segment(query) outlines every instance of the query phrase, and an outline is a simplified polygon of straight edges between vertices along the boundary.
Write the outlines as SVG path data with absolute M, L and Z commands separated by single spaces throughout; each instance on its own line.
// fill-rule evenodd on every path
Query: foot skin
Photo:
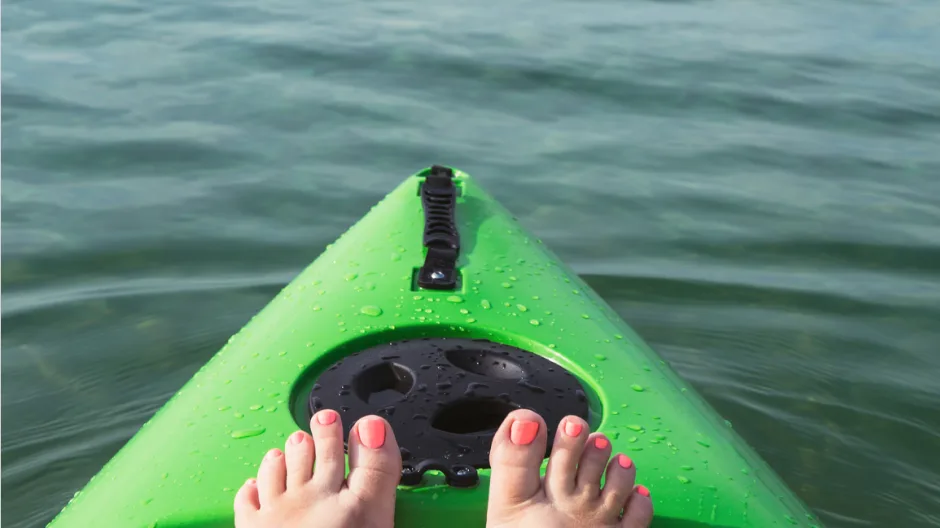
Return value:
M 394 520 L 395 497 L 402 464 L 399 449 L 390 425 L 380 417 L 368 416 L 359 420 L 349 433 L 349 473 L 347 477 L 342 424 L 338 413 L 332 410 L 322 410 L 312 417 L 310 424 L 312 435 L 299 430 L 289 437 L 284 450 L 272 449 L 263 459 L 256 479 L 249 479 L 236 494 L 234 506 L 236 528 L 287 528 L 316 526 L 320 528 L 345 528 L 349 527 L 392 528 Z
M 509 414 L 495 436 L 490 456 L 491 472 L 487 527 L 554 528 L 599 527 L 648 528 L 653 516 L 653 508 L 648 489 L 635 485 L 636 467 L 626 455 L 619 454 L 611 459 L 611 443 L 602 433 L 589 433 L 588 423 L 572 415 L 563 419 L 558 427 L 544 480 L 539 475 L 547 443 L 547 427 L 540 415 L 528 410 L 517 410 Z M 602 490 L 601 478 L 606 472 L 606 481 Z

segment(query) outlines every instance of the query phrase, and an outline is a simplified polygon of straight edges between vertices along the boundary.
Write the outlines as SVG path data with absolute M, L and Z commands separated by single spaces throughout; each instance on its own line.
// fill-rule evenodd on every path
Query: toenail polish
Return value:
M 623 454 L 619 454 L 617 457 L 617 461 L 620 466 L 625 469 L 630 469 L 633 465 L 633 461 L 627 456 Z
M 650 491 L 646 487 L 642 485 L 638 485 L 636 489 L 637 492 L 642 495 L 646 497 L 650 497 Z
M 606 449 L 609 445 L 609 441 L 604 437 L 596 437 L 594 441 L 594 444 L 597 449 Z
M 583 428 L 582 424 L 575 422 L 567 421 L 564 427 L 564 431 L 566 435 L 572 437 L 576 437 L 579 435 Z
M 289 442 L 294 445 L 296 445 L 302 443 L 304 439 L 304 435 L 302 431 L 298 431 L 294 433 L 289 437 Z
M 511 442 L 517 445 L 527 445 L 533 442 L 538 432 L 539 425 L 538 422 L 520 420 L 514 422 L 511 427 L 510 434 L 510 438 Z
M 382 420 L 375 418 L 370 418 L 359 423 L 358 428 L 358 432 L 360 440 L 364 446 L 374 449 L 378 449 L 384 445 L 386 432 L 385 425 Z
M 336 421 L 337 417 L 337 413 L 332 410 L 325 410 L 317 414 L 317 422 L 321 425 L 331 425 Z

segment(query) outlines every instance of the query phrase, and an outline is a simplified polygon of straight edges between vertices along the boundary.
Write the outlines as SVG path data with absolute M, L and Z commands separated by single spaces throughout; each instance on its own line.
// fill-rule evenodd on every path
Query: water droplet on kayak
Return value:
M 633 436 L 628 439 L 628 442 L 633 443 L 637 442 L 639 437 Z
M 255 411 L 259 410 L 263 408 L 263 405 L 257 404 L 256 404 L 249 407 L 250 410 Z
M 528 311 L 528 308 L 524 305 L 520 304 L 516 304 L 517 308 L 520 312 L 524 312 Z
M 535 326 L 539 326 L 541 324 L 539 320 L 535 319 L 532 319 L 529 321 L 531 325 Z
M 677 476 L 677 478 L 681 484 L 687 484 L 691 482 L 692 481 L 688 478 L 680 475 L 681 476 Z
M 268 413 L 272 413 L 276 411 L 277 409 L 277 407 L 275 406 L 273 407 L 267 408 L 266 411 Z
M 684 465 L 679 468 L 686 471 L 692 471 L 693 469 L 693 467 L 692 466 Z
M 535 300 L 539 300 L 541 298 L 537 295 L 535 295 L 531 297 L 533 298 L 531 299 Z
M 235 430 L 231 432 L 231 437 L 235 439 L 243 439 L 258 436 L 266 432 L 266 428 L 262 427 L 258 427 L 254 428 Z
M 615 339 L 619 339 L 617 340 L 623 339 L 623 336 L 619 334 L 614 334 Z
M 469 323 L 475 323 L 476 321 L 476 319 L 471 317 L 469 318 L 467 318 L 466 322 Z
M 345 275 L 345 281 L 351 281 L 355 280 L 358 276 L 358 274 L 356 273 L 352 273 Z
M 361 307 L 360 311 L 362 314 L 374 317 L 382 315 L 383 311 L 379 306 L 372 305 L 369 305 Z
M 481 301 L 481 307 L 487 310 L 491 309 L 491 304 L 488 300 L 484 299 L 482 300 Z
M 455 295 L 451 295 L 446 298 L 447 301 L 454 303 L 461 303 L 463 302 L 463 298 L 459 296 Z
M 599 361 L 604 361 L 608 358 L 604 355 L 602 354 L 594 354 L 594 358 L 598 360 Z
M 590 319 L 590 316 L 587 314 L 582 314 L 581 317 L 585 319 Z
M 223 406 L 218 408 L 219 411 L 226 411 L 232 408 L 229 406 Z
M 631 389 L 637 392 L 643 392 L 645 389 L 641 385 L 637 384 L 633 384 L 632 386 L 631 384 Z
M 626 427 L 631 430 L 636 431 L 638 432 L 643 431 L 644 428 L 642 426 L 638 425 L 627 425 Z
M 517 277 L 513 276 L 511 276 L 509 277 L 510 281 L 514 281 L 514 282 L 518 280 Z
M 508 282 L 504 282 L 500 285 L 504 288 L 512 288 L 512 284 Z
M 463 314 L 465 315 L 470 313 L 468 309 L 464 308 L 463 308 L 459 310 L 461 314 Z
M 577 289 L 575 289 L 571 292 L 575 295 L 580 295 L 580 291 Z
M 696 442 L 704 447 L 709 448 L 710 448 L 710 443 L 707 442 L 703 440 L 697 440 Z
M 244 414 L 239 412 L 236 412 L 232 415 L 236 418 L 243 418 L 244 416 Z

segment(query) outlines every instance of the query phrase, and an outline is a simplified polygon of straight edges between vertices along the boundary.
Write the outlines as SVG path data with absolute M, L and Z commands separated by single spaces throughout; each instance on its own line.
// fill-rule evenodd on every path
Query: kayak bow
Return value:
M 542 414 L 553 428 L 564 414 L 579 414 L 638 463 L 638 480 L 654 492 L 657 527 L 736 527 L 815 526 L 819 524 L 802 503 L 717 413 L 629 328 L 607 304 L 463 172 L 435 166 L 410 177 L 367 214 L 287 286 L 210 360 L 117 454 L 50 524 L 56 528 L 204 526 L 233 526 L 232 503 L 236 489 L 253 474 L 267 449 L 281 446 L 292 431 L 307 427 L 312 411 L 326 406 L 340 411 L 347 428 L 364 413 L 383 413 L 392 423 L 403 449 L 404 467 L 396 511 L 396 527 L 484 526 L 488 486 L 487 451 L 494 427 L 512 409 L 526 406 Z

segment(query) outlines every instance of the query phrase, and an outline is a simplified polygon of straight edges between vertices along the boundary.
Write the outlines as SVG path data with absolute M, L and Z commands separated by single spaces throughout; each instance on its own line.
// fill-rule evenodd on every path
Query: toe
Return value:
M 401 454 L 391 427 L 386 420 L 376 416 L 367 416 L 358 421 L 350 431 L 349 440 L 349 457 L 350 471 L 346 481 L 348 489 L 365 502 L 388 500 L 394 503 L 396 488 L 400 480 L 402 463 Z
M 519 504 L 530 499 L 541 490 L 540 468 L 545 455 L 547 440 L 547 428 L 543 419 L 537 413 L 523 409 L 511 412 L 495 434 L 490 454 L 491 473 L 490 486 L 490 504 L 497 508 Z
M 303 431 L 297 431 L 288 438 L 285 448 L 285 454 L 287 473 L 287 489 L 298 488 L 303 486 L 311 479 L 314 459 L 314 449 L 312 437 L 307 433 Z
M 641 485 L 636 487 L 634 491 L 630 495 L 628 502 L 625 508 L 621 526 L 624 528 L 647 528 L 650 524 L 653 518 L 653 507 L 649 490 L 645 487 Z
M 267 453 L 262 461 L 258 472 L 257 485 L 261 505 L 268 505 L 278 497 L 283 494 L 286 488 L 286 473 L 285 458 L 283 452 L 278 449 L 272 449 Z
M 236 494 L 234 502 L 235 524 L 237 528 L 250 525 L 254 517 L 260 508 L 260 504 L 257 483 L 255 479 L 248 479 L 238 491 Z
M 581 492 L 593 496 L 599 495 L 600 490 L 600 481 L 610 456 L 611 450 L 610 442 L 603 433 L 593 433 L 588 438 L 587 444 L 580 458 L 576 480 L 576 488 Z
M 336 411 L 329 409 L 319 411 L 313 416 L 310 423 L 315 451 L 316 466 L 313 474 L 312 481 L 318 488 L 329 491 L 336 492 L 342 487 L 344 481 L 346 468 L 346 460 L 343 439 L 343 430 L 340 416 Z
M 575 479 L 577 472 L 577 465 L 584 449 L 585 443 L 589 433 L 589 426 L 582 418 L 574 416 L 567 416 L 560 422 L 554 441 L 545 476 L 546 490 L 550 497 L 559 497 L 571 493 L 575 487 Z
M 606 477 L 602 494 L 603 508 L 608 521 L 615 522 L 619 517 L 628 499 L 633 492 L 636 472 L 634 462 L 624 454 L 618 454 L 611 459 L 607 467 Z

